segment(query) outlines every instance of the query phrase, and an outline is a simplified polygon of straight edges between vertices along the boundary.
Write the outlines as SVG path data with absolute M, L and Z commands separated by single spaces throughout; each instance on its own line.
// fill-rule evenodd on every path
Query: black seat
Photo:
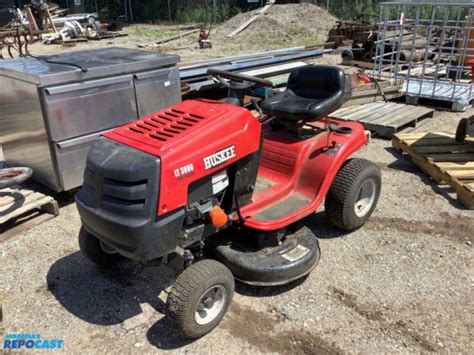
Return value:
M 338 109 L 343 104 L 345 87 L 345 75 L 343 70 L 335 66 L 323 65 L 311 65 L 293 70 L 289 77 L 287 87 L 284 92 L 268 98 L 264 100 L 261 106 L 264 113 L 270 116 L 275 116 L 280 119 L 296 121 L 314 121 Z

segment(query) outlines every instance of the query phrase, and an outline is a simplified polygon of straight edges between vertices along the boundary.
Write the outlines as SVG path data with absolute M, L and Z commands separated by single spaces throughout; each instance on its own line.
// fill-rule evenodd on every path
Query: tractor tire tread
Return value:
M 354 223 L 354 221 L 349 221 L 347 216 L 351 215 L 351 211 L 354 207 L 348 201 L 354 187 L 362 172 L 367 169 L 374 169 L 374 173 L 380 176 L 380 172 L 378 167 L 375 164 L 368 160 L 360 158 L 353 158 L 346 161 L 345 163 L 338 172 L 328 193 L 325 200 L 325 212 L 327 217 L 332 224 L 337 227 L 344 230 L 351 231 L 360 227 L 359 223 Z M 378 201 L 375 201 L 374 208 L 376 203 Z
M 209 284 L 211 280 L 223 279 L 227 281 L 231 280 L 231 287 L 227 291 L 228 303 L 223 313 L 227 310 L 233 295 L 234 289 L 234 281 L 233 276 L 229 269 L 219 262 L 211 259 L 206 259 L 190 266 L 181 273 L 175 282 L 168 296 L 166 313 L 172 323 L 186 336 L 190 338 L 198 338 L 214 328 L 220 321 L 220 319 L 208 330 L 203 333 L 189 320 L 190 314 L 195 312 L 195 305 L 189 300 L 194 300 L 197 294 L 204 292 L 203 285 Z

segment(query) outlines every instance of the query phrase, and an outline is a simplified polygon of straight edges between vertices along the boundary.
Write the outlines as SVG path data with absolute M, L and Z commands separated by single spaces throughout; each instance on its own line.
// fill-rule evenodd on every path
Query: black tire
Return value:
M 25 181 L 31 177 L 33 173 L 33 169 L 26 167 L 15 167 L 11 168 L 4 168 L 0 169 L 0 188 L 5 188 L 14 185 L 19 184 Z
M 347 231 L 352 231 L 361 227 L 371 215 L 377 204 L 381 189 L 381 176 L 380 169 L 370 161 L 363 159 L 354 158 L 347 161 L 339 171 L 336 176 L 325 200 L 325 212 L 329 220 L 334 226 Z M 364 210 L 359 211 L 359 216 L 356 212 L 356 205 L 359 193 L 365 191 L 360 188 L 364 185 L 370 187 L 370 191 L 374 191 L 373 200 L 371 197 L 365 206 Z
M 167 298 L 166 313 L 173 325 L 185 336 L 189 338 L 198 338 L 208 333 L 218 325 L 227 311 L 232 299 L 235 286 L 234 277 L 228 268 L 220 262 L 208 259 L 195 263 L 183 271 L 176 280 Z M 222 301 L 216 304 L 219 310 L 215 317 L 210 318 L 208 322 L 204 324 L 199 324 L 197 318 L 196 312 L 202 297 L 209 292 L 213 292 L 213 290 L 219 290 L 224 296 Z M 203 315 L 207 315 L 207 311 L 203 311 Z M 213 304 L 217 301 L 213 300 Z
M 82 225 L 78 237 L 80 249 L 86 258 L 98 265 L 103 266 L 108 266 L 116 263 L 121 261 L 126 258 L 117 252 L 113 253 L 111 250 L 108 252 L 104 250 L 105 245 L 102 244 L 100 240 L 90 233 Z
M 456 131 L 455 138 L 458 143 L 463 143 L 467 135 L 468 118 L 462 118 L 458 124 Z

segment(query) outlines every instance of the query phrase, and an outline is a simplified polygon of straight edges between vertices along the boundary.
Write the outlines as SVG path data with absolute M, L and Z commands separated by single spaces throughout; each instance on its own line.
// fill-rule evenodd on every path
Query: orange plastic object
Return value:
M 228 220 L 228 216 L 220 206 L 214 206 L 209 212 L 209 218 L 213 226 L 217 228 L 221 228 L 225 226 L 227 224 Z

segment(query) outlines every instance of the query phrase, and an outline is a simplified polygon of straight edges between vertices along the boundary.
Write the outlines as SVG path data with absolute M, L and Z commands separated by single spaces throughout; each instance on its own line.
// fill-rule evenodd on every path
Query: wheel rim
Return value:
M 110 255 L 116 254 L 118 253 L 116 249 L 111 246 L 107 244 L 102 241 L 100 241 L 100 246 L 103 252 L 105 252 L 107 254 L 112 254 Z
M 220 314 L 224 308 L 226 300 L 226 292 L 225 288 L 221 285 L 215 285 L 206 290 L 200 298 L 197 305 L 195 313 L 195 319 L 196 323 L 200 325 L 204 325 L 209 323 L 216 319 Z
M 376 185 L 374 179 L 369 179 L 362 183 L 358 190 L 357 195 L 356 201 L 354 205 L 354 211 L 357 217 L 364 217 L 371 209 L 375 200 L 376 192 Z

